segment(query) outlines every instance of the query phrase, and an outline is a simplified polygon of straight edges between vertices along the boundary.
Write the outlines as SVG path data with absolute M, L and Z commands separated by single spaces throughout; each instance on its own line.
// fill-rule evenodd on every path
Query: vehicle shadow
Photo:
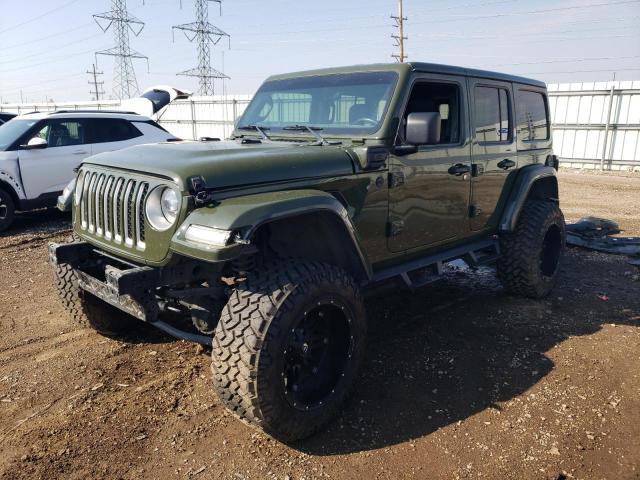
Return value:
M 545 354 L 570 336 L 588 335 L 598 331 L 605 322 L 640 326 L 640 301 L 637 294 L 637 286 L 624 271 L 630 269 L 623 262 L 604 255 L 568 250 L 558 286 L 549 298 L 542 300 L 525 299 L 507 295 L 489 270 L 450 273 L 441 280 L 412 294 L 398 289 L 367 303 L 370 323 L 368 354 L 362 375 L 339 418 L 324 431 L 292 446 L 306 453 L 316 455 L 335 455 L 381 448 L 425 436 L 438 429 L 469 417 L 488 408 L 501 409 L 500 404 L 525 392 L 550 372 L 555 365 Z M 615 297 L 606 302 L 598 298 L 598 294 L 615 291 Z M 625 307 L 627 315 L 620 313 Z
M 62 212 L 55 208 L 49 208 L 16 214 L 14 221 L 8 229 L 0 234 L 0 238 L 17 237 L 24 234 L 37 235 L 50 235 L 62 232 L 71 229 L 71 215 L 67 212 Z

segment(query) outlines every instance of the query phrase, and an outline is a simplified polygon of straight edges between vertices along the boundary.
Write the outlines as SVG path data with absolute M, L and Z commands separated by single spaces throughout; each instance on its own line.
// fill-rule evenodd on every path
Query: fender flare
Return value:
M 336 216 L 344 227 L 350 238 L 366 277 L 370 279 L 372 275 L 371 267 L 363 250 L 355 227 L 347 209 L 336 197 L 324 191 L 304 189 L 288 191 L 270 192 L 220 200 L 214 207 L 197 209 L 187 217 L 172 239 L 172 250 L 192 257 L 201 254 L 203 259 L 211 261 L 227 261 L 241 255 L 237 247 L 243 247 L 242 243 L 250 243 L 256 231 L 267 224 L 276 221 L 317 212 L 327 212 Z M 209 248 L 204 248 L 199 252 L 194 251 L 194 246 L 187 243 L 184 239 L 184 233 L 189 226 L 194 224 L 212 227 L 223 230 L 238 232 L 239 242 L 226 247 L 222 247 L 216 252 Z M 230 257 L 223 250 L 233 251 L 234 255 Z
M 523 168 L 516 180 L 515 184 L 512 190 L 501 218 L 499 230 L 502 232 L 512 232 L 515 228 L 522 209 L 535 183 L 551 177 L 555 180 L 557 190 L 557 179 L 556 170 L 550 166 L 536 164 L 528 167 Z M 551 198 L 556 202 L 559 198 Z

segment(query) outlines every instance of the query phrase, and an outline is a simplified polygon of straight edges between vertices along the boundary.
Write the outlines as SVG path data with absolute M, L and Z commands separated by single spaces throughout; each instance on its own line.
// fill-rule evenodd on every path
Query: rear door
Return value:
M 472 169 L 470 215 L 470 230 L 475 231 L 491 228 L 498 222 L 496 208 L 506 181 L 511 174 L 515 175 L 517 168 L 517 154 L 515 142 L 513 95 L 511 83 L 482 79 L 470 78 L 469 82 L 472 110 L 472 118 L 471 129 L 473 137 L 472 148 Z
M 62 191 L 75 174 L 74 170 L 86 158 L 91 155 L 92 151 L 91 145 L 87 143 L 87 119 L 74 119 L 48 119 L 37 126 L 35 131 L 30 134 L 29 139 L 37 136 L 47 140 L 48 146 L 42 149 L 28 150 L 21 149 L 18 156 L 21 174 L 27 198 L 34 199 L 44 194 Z
M 125 119 L 103 118 L 96 118 L 91 120 L 90 129 L 90 139 L 92 146 L 93 154 L 102 153 L 117 150 L 141 143 L 144 143 L 143 133 L 131 122 Z

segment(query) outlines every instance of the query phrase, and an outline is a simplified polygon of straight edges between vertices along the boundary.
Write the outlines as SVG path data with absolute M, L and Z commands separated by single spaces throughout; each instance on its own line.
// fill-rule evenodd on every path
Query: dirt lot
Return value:
M 3 479 L 90 478 L 303 479 L 496 478 L 531 479 L 640 479 L 640 271 L 622 258 L 572 249 L 567 254 L 558 289 L 544 302 L 507 297 L 487 270 L 468 274 L 452 270 L 443 280 L 412 295 L 401 290 L 369 301 L 370 337 L 366 367 L 344 412 L 324 433 L 293 446 L 285 446 L 241 424 L 224 411 L 210 387 L 208 352 L 197 346 L 172 340 L 144 326 L 120 341 L 68 326 L 54 295 L 45 243 L 68 236 L 68 218 L 53 211 L 23 216 L 17 226 L 0 239 L 0 471 Z M 590 212 L 618 220 L 628 234 L 640 235 L 640 177 L 562 172 L 562 205 L 570 221 Z

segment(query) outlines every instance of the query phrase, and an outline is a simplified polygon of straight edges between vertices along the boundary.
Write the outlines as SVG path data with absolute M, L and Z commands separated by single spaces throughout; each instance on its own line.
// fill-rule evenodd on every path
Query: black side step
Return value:
M 449 249 L 376 272 L 370 283 L 377 283 L 399 276 L 409 288 L 414 289 L 434 281 L 442 274 L 443 264 L 455 260 L 461 259 L 471 267 L 475 267 L 492 263 L 496 261 L 500 255 L 499 241 L 495 238 L 489 238 Z

